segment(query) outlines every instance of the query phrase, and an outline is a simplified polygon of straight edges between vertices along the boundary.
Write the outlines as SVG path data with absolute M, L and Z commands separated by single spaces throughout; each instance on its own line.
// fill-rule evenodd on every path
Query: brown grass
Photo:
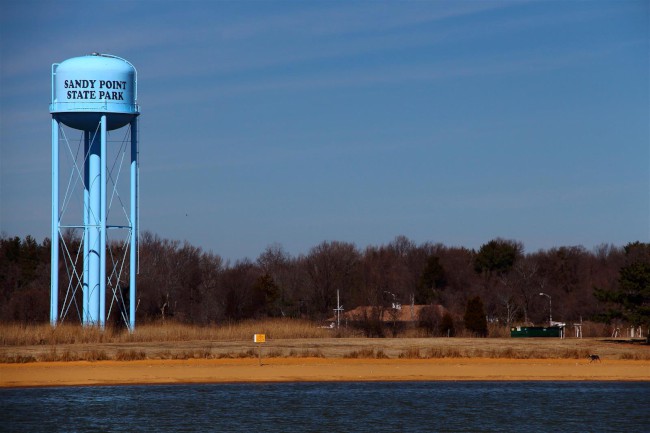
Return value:
M 403 358 L 408 359 L 439 358 L 584 359 L 590 354 L 599 354 L 603 359 L 650 360 L 650 346 L 632 343 L 624 339 L 582 339 L 568 338 L 564 340 L 547 338 L 531 339 L 493 338 L 423 338 L 415 328 L 407 331 L 402 338 L 358 338 L 353 331 L 324 329 L 311 322 L 301 320 L 278 319 L 205 327 L 199 327 L 173 323 L 141 325 L 132 333 L 127 330 L 105 329 L 64 324 L 53 328 L 48 325 L 28 326 L 0 324 L 0 363 L 20 363 L 46 361 L 99 361 L 103 360 L 252 358 L 258 356 L 258 347 L 252 341 L 252 334 L 263 333 L 268 337 L 261 354 L 263 358 L 299 357 L 354 358 Z
M 460 350 L 456 348 L 452 347 L 433 347 L 428 349 L 426 353 L 425 357 L 430 358 L 459 358 L 463 356 Z
M 633 353 L 625 352 L 627 353 L 622 353 L 619 355 L 619 359 L 624 360 L 641 360 L 646 361 L 650 360 L 650 351 L 649 351 L 645 353 Z
M 304 349 L 299 351 L 293 350 L 291 350 L 288 355 L 289 357 L 304 358 L 323 358 L 325 357 L 321 350 L 314 350 Z
M 0 346 L 56 345 L 61 344 L 170 342 L 206 340 L 211 341 L 236 341 L 250 339 L 255 333 L 265 333 L 268 339 L 295 339 L 302 338 L 317 339 L 362 337 L 361 332 L 352 328 L 329 329 L 323 328 L 310 321 L 295 319 L 270 319 L 258 321 L 248 321 L 208 326 L 197 326 L 171 322 L 138 325 L 133 333 L 121 328 L 117 329 L 109 327 L 102 329 L 95 327 L 83 327 L 77 324 L 61 324 L 54 328 L 47 324 L 34 325 L 0 324 Z M 603 337 L 611 336 L 611 331 L 607 325 L 589 322 L 584 322 L 583 327 L 584 338 Z M 501 325 L 489 324 L 489 338 L 509 338 L 509 329 Z M 398 335 L 403 338 L 423 338 L 428 337 L 425 330 L 418 328 L 406 328 Z M 468 338 L 473 337 L 462 329 L 456 329 L 456 338 Z M 572 329 L 567 328 L 567 335 L 571 336 Z
M 335 330 L 320 328 L 310 321 L 291 319 L 271 319 L 262 321 L 247 321 L 216 326 L 196 326 L 170 322 L 140 325 L 132 333 L 125 329 L 115 329 L 108 327 L 103 330 L 97 327 L 83 327 L 76 324 L 61 324 L 54 328 L 47 324 L 26 326 L 14 324 L 0 324 L 0 346 L 42 345 L 59 344 L 103 343 L 169 342 L 203 340 L 230 341 L 251 339 L 253 334 L 260 333 L 266 334 L 267 339 L 344 337 L 348 334 L 343 330 Z
M 399 358 L 412 359 L 417 359 L 421 358 L 420 348 L 416 347 L 409 347 L 409 348 L 401 352 L 398 356 Z
M 386 354 L 383 349 L 378 349 L 374 348 L 363 348 L 359 350 L 352 351 L 348 353 L 343 355 L 343 358 L 350 359 L 385 359 L 390 358 Z
M 125 351 L 118 351 L 115 356 L 115 360 L 121 361 L 125 361 L 142 360 L 147 358 L 145 352 L 132 349 Z

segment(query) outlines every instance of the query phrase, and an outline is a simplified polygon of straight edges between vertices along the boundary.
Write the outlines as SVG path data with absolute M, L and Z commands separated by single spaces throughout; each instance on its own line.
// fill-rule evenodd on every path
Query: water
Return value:
M 650 423 L 650 383 L 564 382 L 423 382 L 385 383 L 304 383 L 118 386 L 9 389 L 0 390 L 0 431 L 15 432 L 254 432 L 462 432 L 646 432 Z

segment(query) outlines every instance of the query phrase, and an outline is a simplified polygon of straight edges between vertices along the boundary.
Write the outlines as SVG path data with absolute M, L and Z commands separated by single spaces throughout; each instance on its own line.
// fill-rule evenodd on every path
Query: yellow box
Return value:
M 256 343 L 264 343 L 265 341 L 265 334 L 254 334 L 254 339 L 252 340 Z

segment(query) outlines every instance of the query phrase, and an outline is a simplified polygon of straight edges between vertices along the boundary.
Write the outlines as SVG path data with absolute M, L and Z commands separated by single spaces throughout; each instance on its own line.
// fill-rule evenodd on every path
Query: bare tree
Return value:
M 331 314 L 335 303 L 337 289 L 344 295 L 355 291 L 358 285 L 360 255 L 354 244 L 335 241 L 332 242 L 324 242 L 311 250 L 309 254 L 303 261 L 308 277 L 308 282 L 311 289 L 312 311 L 318 317 L 323 318 Z
M 533 300 L 538 296 L 539 292 L 544 290 L 545 284 L 545 279 L 539 275 L 539 267 L 534 258 L 528 257 L 516 263 L 514 267 L 515 283 L 518 288 L 520 296 L 520 303 L 524 316 L 524 323 L 529 324 L 530 322 L 529 314 Z

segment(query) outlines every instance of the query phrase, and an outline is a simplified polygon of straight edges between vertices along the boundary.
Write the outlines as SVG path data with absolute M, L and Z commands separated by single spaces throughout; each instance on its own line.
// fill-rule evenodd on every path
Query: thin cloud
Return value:
M 438 46 L 443 47 L 462 41 L 480 40 L 499 34 L 503 36 L 512 33 L 514 38 L 519 31 L 547 25 L 551 22 L 556 25 L 560 22 L 577 22 L 601 17 L 605 12 L 599 10 L 560 16 L 546 14 L 539 17 L 516 17 L 503 21 L 488 21 L 478 28 L 470 23 L 461 24 L 446 28 L 437 26 L 424 28 L 416 26 L 405 31 L 387 33 L 379 31 L 346 39 L 345 43 L 327 38 L 320 38 L 299 42 L 292 40 L 288 41 L 290 49 L 252 51 L 242 50 L 238 44 L 222 44 L 217 37 L 208 37 L 212 33 L 219 33 L 218 25 L 206 35 L 200 29 L 193 32 L 202 34 L 201 41 L 197 41 L 196 49 L 203 49 L 210 54 L 204 57 L 201 62 L 177 61 L 162 67 L 147 67 L 148 78 L 205 79 L 212 78 L 222 82 L 239 75 L 264 74 L 273 82 L 273 76 L 268 74 L 282 69 L 291 70 L 305 66 L 317 67 L 321 65 L 326 67 L 334 62 L 352 62 L 353 67 L 359 56 L 382 53 L 389 56 L 392 51 L 397 55 L 407 49 L 420 48 L 425 52 Z M 191 54 L 180 49 L 177 53 L 179 60 Z M 282 39 L 282 35 L 274 35 Z
M 299 77 L 290 76 L 270 77 L 254 77 L 234 83 L 224 83 L 213 80 L 204 85 L 196 86 L 191 81 L 185 86 L 180 86 L 162 95 L 152 95 L 147 99 L 147 103 L 154 106 L 168 103 L 170 98 L 177 102 L 196 103 L 239 94 L 281 90 L 296 91 L 329 88 L 361 87 L 422 82 L 429 82 L 462 77 L 489 76 L 503 76 L 542 72 L 561 69 L 603 57 L 622 50 L 643 48 L 643 41 L 633 40 L 588 49 L 560 51 L 553 50 L 525 51 L 506 54 L 499 57 L 487 56 L 482 58 L 466 57 L 434 63 L 418 64 L 392 64 L 381 67 L 356 67 L 330 72 L 321 72 L 309 75 L 305 73 Z
M 509 1 L 483 1 L 481 2 L 462 2 L 454 3 L 434 2 L 413 2 L 406 5 L 402 3 L 380 2 L 337 3 L 335 7 L 328 6 L 320 9 L 273 15 L 244 20 L 220 27 L 218 33 L 226 39 L 249 39 L 280 32 L 304 36 L 347 36 L 351 34 L 384 32 L 476 14 L 491 10 L 521 5 L 523 2 Z

